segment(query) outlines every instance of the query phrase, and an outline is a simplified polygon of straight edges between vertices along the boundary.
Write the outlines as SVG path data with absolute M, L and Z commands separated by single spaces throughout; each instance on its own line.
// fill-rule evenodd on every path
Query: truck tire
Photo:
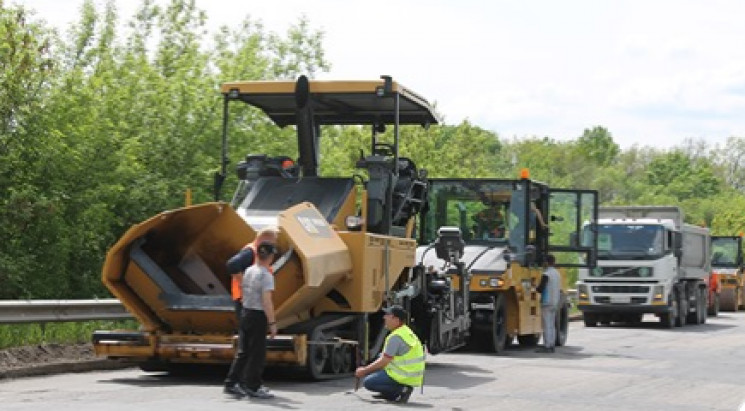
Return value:
M 697 325 L 702 323 L 701 316 L 702 311 L 705 306 L 705 302 L 701 293 L 701 288 L 695 288 L 692 293 L 693 293 L 694 300 L 691 304 L 690 300 L 689 303 L 696 309 L 692 312 L 689 310 L 687 310 L 686 321 L 688 324 L 692 324 Z
M 592 313 L 589 313 L 585 312 L 584 314 L 583 312 L 583 320 L 586 328 L 587 327 L 596 327 L 597 325 L 598 320 L 596 314 Z
M 708 302 L 707 297 L 708 295 L 707 288 L 703 287 L 699 289 L 699 310 L 698 308 L 699 319 L 698 324 L 705 324 L 707 320 L 707 310 Z
M 734 288 L 726 288 L 721 291 L 720 300 L 720 310 L 725 311 L 737 311 L 737 296 Z
M 675 293 L 675 297 L 678 304 L 677 305 L 678 311 L 676 316 L 675 327 L 683 327 L 686 323 L 687 316 L 688 312 L 688 304 L 687 299 L 683 291 L 682 295 L 678 293 Z
M 563 300 L 561 306 L 562 307 L 556 317 L 556 337 L 555 346 L 565 346 L 568 336 L 569 310 L 569 305 Z
M 714 293 L 714 300 L 711 305 L 711 306 L 708 307 L 707 314 L 710 316 L 714 317 L 718 316 L 720 308 L 720 297 L 718 293 Z
M 487 338 L 487 347 L 489 351 L 498 354 L 502 353 L 505 348 L 507 340 L 506 325 L 506 307 L 503 296 L 500 293 L 495 300 L 491 326 Z
M 735 294 L 734 301 L 734 305 L 733 303 L 734 308 L 733 311 L 737 312 L 740 308 L 741 290 L 738 288 L 736 288 L 734 294 Z
M 673 293 L 669 296 L 668 305 L 668 311 L 664 313 L 659 316 L 661 326 L 666 329 L 670 329 L 674 328 L 677 323 L 677 318 L 679 311 L 678 304 L 677 293 Z

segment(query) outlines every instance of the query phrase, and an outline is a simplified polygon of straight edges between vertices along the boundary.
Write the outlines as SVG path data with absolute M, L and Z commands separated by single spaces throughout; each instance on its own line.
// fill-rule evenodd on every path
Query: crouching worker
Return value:
M 400 305 L 395 305 L 383 309 L 385 326 L 390 332 L 385 341 L 383 352 L 377 360 L 366 366 L 357 368 L 354 375 L 358 378 L 365 377 L 363 382 L 364 388 L 379 393 L 373 397 L 400 403 L 407 403 L 415 386 L 422 386 L 425 367 L 425 358 L 424 347 L 414 332 L 405 324 L 408 314 Z

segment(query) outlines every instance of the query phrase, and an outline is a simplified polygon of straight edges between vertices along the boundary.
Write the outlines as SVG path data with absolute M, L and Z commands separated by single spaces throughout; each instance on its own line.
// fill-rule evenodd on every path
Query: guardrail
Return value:
M 40 323 L 47 322 L 67 322 L 101 320 L 133 319 L 133 317 L 117 299 L 91 299 L 87 300 L 0 300 L 0 324 Z M 576 290 L 566 290 L 571 301 L 576 301 Z
M 132 319 L 133 317 L 117 299 L 92 299 L 88 300 L 0 300 L 0 324 L 38 323 L 49 322 L 67 322 L 101 320 Z

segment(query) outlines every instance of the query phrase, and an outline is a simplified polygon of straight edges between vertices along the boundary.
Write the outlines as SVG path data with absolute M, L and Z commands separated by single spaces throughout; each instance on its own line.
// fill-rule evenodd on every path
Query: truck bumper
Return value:
M 618 304 L 583 304 L 579 303 L 577 307 L 581 312 L 602 314 L 623 313 L 642 314 L 646 313 L 661 314 L 670 312 L 670 308 L 667 304 L 653 305 L 640 305 Z

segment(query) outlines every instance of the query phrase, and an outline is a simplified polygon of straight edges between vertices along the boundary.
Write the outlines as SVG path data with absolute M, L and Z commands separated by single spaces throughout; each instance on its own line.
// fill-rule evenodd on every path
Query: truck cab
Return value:
M 706 286 L 710 273 L 708 258 L 709 252 L 708 229 L 682 223 L 682 211 L 676 207 L 644 206 L 628 206 L 624 207 L 601 207 L 597 228 L 598 248 L 598 265 L 592 269 L 580 269 L 577 285 L 578 299 L 578 308 L 583 312 L 585 325 L 591 327 L 596 326 L 598 322 L 607 325 L 615 321 L 635 324 L 641 322 L 643 314 L 650 313 L 658 316 L 663 325 L 682 325 L 686 322 L 703 323 L 706 317 Z

